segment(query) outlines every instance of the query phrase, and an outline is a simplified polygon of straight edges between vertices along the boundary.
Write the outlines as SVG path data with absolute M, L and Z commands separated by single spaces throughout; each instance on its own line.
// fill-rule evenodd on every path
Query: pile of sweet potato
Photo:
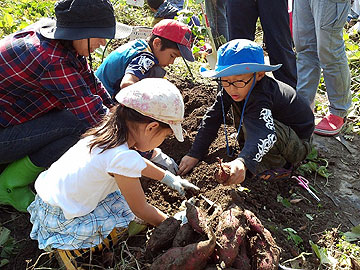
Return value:
M 259 219 L 249 210 L 243 210 L 234 205 L 222 212 L 215 230 L 210 225 L 210 218 L 206 212 L 190 203 L 186 203 L 186 215 L 188 223 L 181 225 L 181 222 L 172 217 L 169 218 L 158 227 L 154 231 L 147 242 L 146 253 L 147 258 L 154 257 L 150 270 L 159 270 L 170 269 L 174 270 L 183 269 L 189 270 L 196 269 L 217 269 L 217 267 L 224 269 L 261 270 L 270 270 L 277 269 L 279 259 L 280 251 L 270 233 L 261 223 Z

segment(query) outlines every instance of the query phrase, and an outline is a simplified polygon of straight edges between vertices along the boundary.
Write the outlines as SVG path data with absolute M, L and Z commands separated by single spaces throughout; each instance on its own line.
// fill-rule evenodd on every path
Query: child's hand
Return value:
M 196 194 L 199 192 L 199 188 L 191 183 L 187 180 L 186 179 L 182 179 L 180 176 L 176 176 L 170 172 L 166 170 L 164 178 L 160 181 L 165 184 L 172 189 L 177 191 L 181 196 L 184 196 L 185 194 L 185 190 L 187 190 L 191 192 L 192 193 Z
M 236 159 L 231 162 L 226 163 L 222 163 L 222 165 L 229 168 L 230 170 L 230 175 L 228 179 L 225 183 L 222 184 L 227 185 L 233 185 L 242 183 L 245 180 L 246 168 L 243 162 L 239 159 Z
M 187 155 L 183 157 L 179 165 L 178 175 L 184 175 L 190 171 L 199 161 L 199 159 L 198 159 Z

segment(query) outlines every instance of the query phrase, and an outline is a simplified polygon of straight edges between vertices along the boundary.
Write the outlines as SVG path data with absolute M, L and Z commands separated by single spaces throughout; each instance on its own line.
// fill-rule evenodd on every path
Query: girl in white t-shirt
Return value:
M 63 252 L 72 250 L 93 248 L 102 243 L 107 236 L 111 236 L 121 229 L 126 229 L 135 216 L 152 225 L 158 225 L 167 218 L 166 214 L 146 202 L 145 196 L 139 180 L 141 175 L 159 180 L 184 195 L 185 189 L 198 190 L 198 188 L 186 180 L 174 175 L 155 166 L 149 161 L 142 158 L 136 150 L 145 151 L 153 149 L 161 144 L 168 135 L 174 134 L 179 141 L 183 141 L 181 124 L 184 113 L 184 104 L 179 90 L 171 83 L 164 79 L 154 78 L 148 78 L 125 88 L 117 94 L 116 99 L 119 103 L 104 120 L 102 124 L 88 131 L 78 143 L 71 148 L 45 172 L 41 173 L 35 183 L 37 194 L 34 202 L 28 207 L 33 225 L 30 237 L 38 241 L 40 249 L 50 248 L 57 249 L 61 257 L 66 256 Z

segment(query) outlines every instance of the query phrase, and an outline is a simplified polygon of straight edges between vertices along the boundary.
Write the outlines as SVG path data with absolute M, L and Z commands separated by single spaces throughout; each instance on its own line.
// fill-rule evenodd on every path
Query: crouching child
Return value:
M 311 109 L 292 87 L 265 75 L 265 73 L 279 69 L 282 65 L 264 65 L 264 57 L 262 48 L 254 42 L 244 39 L 235 39 L 221 46 L 218 51 L 218 60 L 214 71 L 201 68 L 200 73 L 205 77 L 212 77 L 217 79 L 221 89 L 214 103 L 207 112 L 203 119 L 194 142 L 188 154 L 182 158 L 178 173 L 183 175 L 190 171 L 206 154 L 210 145 L 216 137 L 220 125 L 224 123 L 226 131 L 225 115 L 233 108 L 235 126 L 237 130 L 237 140 L 242 148 L 240 153 L 233 161 L 223 164 L 230 172 L 230 176 L 224 184 L 229 185 L 242 183 L 245 179 L 246 171 L 252 177 L 257 176 L 263 179 L 270 179 L 290 176 L 293 167 L 306 158 L 311 149 L 310 139 L 314 130 L 314 116 Z
M 161 144 L 169 135 L 174 134 L 179 141 L 183 141 L 181 124 L 184 113 L 184 104 L 179 90 L 171 83 L 164 79 L 148 78 L 126 88 L 117 95 L 116 99 L 119 103 L 101 124 L 87 132 L 81 140 L 71 148 L 45 172 L 41 173 L 35 183 L 35 187 L 37 194 L 35 200 L 28 208 L 30 215 L 30 220 L 33 225 L 30 238 L 38 241 L 39 249 L 55 249 L 61 263 L 68 269 L 74 269 L 72 265 L 76 262 L 76 258 L 92 251 L 98 251 L 115 244 L 126 231 L 131 221 L 136 217 L 156 227 L 166 219 L 167 215 L 155 207 L 147 203 L 139 178 L 141 175 L 158 180 L 184 195 L 187 189 L 194 191 L 199 190 L 196 186 L 178 176 L 154 166 L 152 163 L 142 158 L 138 152 L 134 150 L 146 151 L 154 148 Z

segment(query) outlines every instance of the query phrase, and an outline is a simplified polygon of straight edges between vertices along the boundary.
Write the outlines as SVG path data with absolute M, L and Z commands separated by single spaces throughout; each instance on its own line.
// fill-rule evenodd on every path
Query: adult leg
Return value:
M 289 18 L 287 0 L 278 0 L 274 1 L 262 0 L 258 0 L 257 3 L 259 15 L 265 38 L 267 51 L 268 52 L 271 64 L 282 64 L 281 68 L 273 73 L 275 78 L 286 83 L 296 89 L 297 78 L 296 65 L 296 57 L 293 48 L 293 44 L 289 24 Z
M 212 34 L 217 48 L 221 46 L 223 44 L 221 36 L 227 41 L 229 39 L 228 28 L 226 13 L 226 0 L 206 0 L 205 3 L 206 12 L 209 22 L 211 29 Z
M 258 12 L 256 4 L 256 1 L 252 0 L 227 0 L 227 10 L 229 34 L 229 40 L 238 39 L 245 39 L 254 40 L 255 38 L 256 22 L 258 18 Z
M 315 23 L 310 4 L 310 0 L 294 0 L 293 21 L 293 32 L 294 42 L 297 53 L 297 87 L 296 87 L 298 94 L 304 97 L 308 101 L 309 105 L 313 107 L 316 93 L 318 86 L 321 72 L 320 63 L 317 52 L 317 42 L 315 28 Z
M 345 46 L 343 38 L 343 28 L 346 22 L 347 16 L 351 8 L 350 0 L 312 0 L 312 8 L 314 13 L 316 36 L 317 36 L 318 52 L 321 68 L 322 68 L 328 97 L 330 104 L 330 113 L 340 117 L 345 117 L 351 104 L 350 79 L 350 72 L 345 51 Z
M 0 129 L 0 163 L 9 163 L 19 159 L 25 156 L 29 156 L 33 164 L 39 167 L 48 167 L 62 155 L 67 150 L 78 141 L 80 136 L 85 131 L 86 126 L 75 117 L 71 112 L 65 110 L 61 111 L 51 112 L 43 116 L 19 125 L 14 126 L 2 129 Z
M 53 112 L 46 115 L 23 124 L 0 130 L 0 162 L 5 163 L 11 162 L 0 175 L 0 204 L 11 205 L 18 210 L 25 212 L 27 207 L 34 199 L 34 195 L 28 185 L 35 180 L 39 173 L 60 157 L 66 150 L 76 143 L 80 135 L 84 130 L 85 126 L 69 111 L 63 111 L 59 112 Z
M 219 34 L 220 35 L 224 36 L 224 37 L 228 42 L 229 38 L 229 34 L 227 18 L 226 10 L 227 0 L 217 0 L 216 3 L 217 12 L 217 16 L 216 20 L 217 30 Z

